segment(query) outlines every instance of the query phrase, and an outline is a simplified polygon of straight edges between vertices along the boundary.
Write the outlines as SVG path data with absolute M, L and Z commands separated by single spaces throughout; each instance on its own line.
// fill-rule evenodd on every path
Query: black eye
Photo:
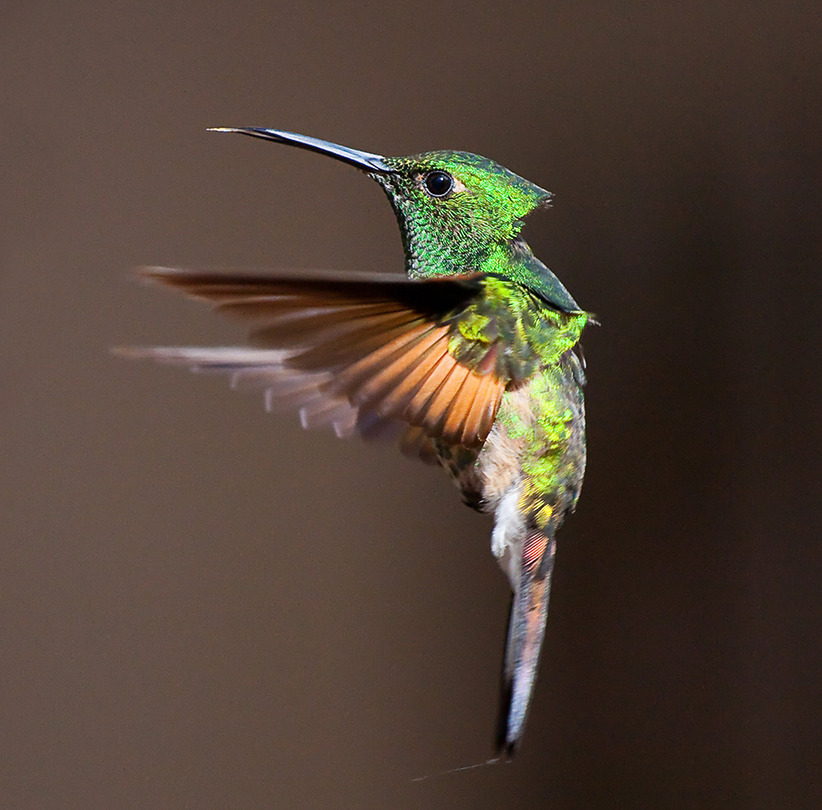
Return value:
M 454 185 L 453 178 L 446 172 L 435 170 L 425 175 L 424 181 L 426 189 L 431 196 L 440 198 L 445 197 L 452 191 Z

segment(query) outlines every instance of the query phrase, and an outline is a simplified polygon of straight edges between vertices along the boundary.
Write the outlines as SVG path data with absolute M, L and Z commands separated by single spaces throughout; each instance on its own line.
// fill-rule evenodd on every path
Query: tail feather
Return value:
M 501 707 L 497 742 L 499 750 L 510 757 L 514 754 L 522 736 L 533 692 L 539 658 L 545 631 L 551 579 L 555 553 L 555 541 L 537 530 L 531 530 L 523 544 L 519 587 L 513 594 L 503 670 Z

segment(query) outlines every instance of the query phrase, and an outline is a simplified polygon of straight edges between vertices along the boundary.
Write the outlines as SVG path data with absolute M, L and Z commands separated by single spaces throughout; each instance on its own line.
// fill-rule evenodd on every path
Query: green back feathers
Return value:
M 452 356 L 470 367 L 492 372 L 498 377 L 507 381 L 520 382 L 530 377 L 537 369 L 558 363 L 561 357 L 577 344 L 588 318 L 585 312 L 562 313 L 541 304 L 537 295 L 516 283 L 497 277 L 489 277 L 482 282 L 482 293 L 476 296 L 453 317 L 449 342 L 449 350 Z M 493 347 L 493 365 L 486 369 L 480 366 L 490 363 L 489 352 Z

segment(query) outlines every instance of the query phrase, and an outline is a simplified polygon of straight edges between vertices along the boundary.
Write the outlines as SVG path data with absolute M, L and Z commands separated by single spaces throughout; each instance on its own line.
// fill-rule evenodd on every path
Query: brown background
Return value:
M 792 808 L 817 806 L 820 768 L 820 210 L 822 206 L 822 29 L 818 3 L 642 3 L 392 4 L 276 3 L 94 3 L 5 2 L 0 10 L 2 451 L 0 806 L 11 808 L 383 808 Z M 508 592 L 489 552 L 489 522 L 465 509 L 443 475 L 399 458 L 394 449 L 301 432 L 293 416 L 267 417 L 257 396 L 233 394 L 221 381 L 112 359 L 112 343 L 235 342 L 236 327 L 181 299 L 131 283 L 128 269 L 141 264 L 400 270 L 402 253 L 391 213 L 379 190 L 348 167 L 298 150 L 204 132 L 209 125 L 273 125 L 392 155 L 448 146 L 488 154 L 558 194 L 555 208 L 528 223 L 530 243 L 604 325 L 587 333 L 590 468 L 579 511 L 562 532 L 550 623 L 538 690 L 521 755 L 515 763 L 413 783 L 411 778 L 489 757 Z

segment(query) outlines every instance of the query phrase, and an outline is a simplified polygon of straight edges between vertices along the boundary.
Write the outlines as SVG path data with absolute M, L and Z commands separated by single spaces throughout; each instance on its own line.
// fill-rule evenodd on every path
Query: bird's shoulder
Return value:
M 474 367 L 481 373 L 493 372 L 498 378 L 519 383 L 529 378 L 540 368 L 555 363 L 577 344 L 588 317 L 583 311 L 565 312 L 550 305 L 536 292 L 514 279 L 488 274 L 476 280 L 475 294 L 451 314 L 449 349 L 452 355 L 466 365 Z

